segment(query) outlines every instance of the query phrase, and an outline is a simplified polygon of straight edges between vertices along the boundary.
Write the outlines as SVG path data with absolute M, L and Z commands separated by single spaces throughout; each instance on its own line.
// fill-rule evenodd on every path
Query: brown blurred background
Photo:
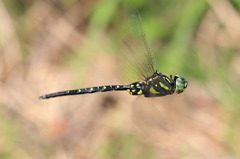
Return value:
M 239 51 L 240 31 L 240 0 L 234 0 L 152 0 L 148 1 L 114 0 L 85 1 L 79 0 L 2 0 L 0 4 L 0 130 L 0 159 L 7 159 L 15 158 L 22 159 L 43 159 L 47 158 L 58 159 L 84 158 L 95 159 L 126 159 L 130 158 L 147 159 L 202 159 L 225 158 L 234 159 L 240 157 L 240 81 L 240 55 Z M 38 96 L 48 93 L 64 90 L 111 84 L 130 84 L 122 82 L 121 77 L 124 73 L 119 66 L 119 53 L 115 50 L 122 45 L 117 43 L 116 28 L 122 21 L 115 16 L 122 4 L 132 4 L 138 8 L 142 17 L 143 25 L 156 57 L 159 71 L 168 74 L 178 74 L 186 78 L 189 82 L 189 86 L 183 94 L 167 96 L 160 98 L 147 98 L 131 96 L 126 92 L 119 92 L 99 93 L 88 95 L 70 96 L 45 100 L 38 100 Z

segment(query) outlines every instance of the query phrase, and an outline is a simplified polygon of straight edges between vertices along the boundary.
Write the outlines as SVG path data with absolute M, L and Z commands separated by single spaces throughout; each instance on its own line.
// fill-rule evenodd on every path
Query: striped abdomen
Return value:
M 71 95 L 76 95 L 92 93 L 100 92 L 113 91 L 118 91 L 125 90 L 129 89 L 129 85 L 111 85 L 107 86 L 93 87 L 92 87 L 80 89 L 70 90 L 63 91 L 49 94 L 44 95 L 39 97 L 41 99 L 46 99 L 55 97 Z
M 84 94 L 100 92 L 115 91 L 121 91 L 126 90 L 131 93 L 130 94 L 134 95 L 138 95 L 142 94 L 142 91 L 140 91 L 142 88 L 142 84 L 137 82 L 134 83 L 129 85 L 110 85 L 106 86 L 92 87 L 80 89 L 70 90 L 63 91 L 49 94 L 44 95 L 39 97 L 39 99 L 46 99 L 55 97 L 71 95 L 75 95 Z M 141 88 L 140 86 L 141 84 Z

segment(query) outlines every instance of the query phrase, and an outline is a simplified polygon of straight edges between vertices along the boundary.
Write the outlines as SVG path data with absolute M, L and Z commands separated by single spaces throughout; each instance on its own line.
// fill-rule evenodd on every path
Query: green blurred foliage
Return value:
M 143 159 L 147 158 L 149 159 L 156 158 L 156 155 L 152 148 L 145 148 L 144 144 L 140 143 L 139 139 L 134 135 L 130 134 L 127 134 L 123 132 L 115 132 L 117 133 L 113 135 L 107 143 L 103 144 L 98 153 L 99 153 L 99 158 L 105 159 L 120 158 L 124 158 L 135 159 L 133 158 Z
M 13 150 L 16 149 L 17 145 L 17 137 L 16 122 L 14 119 L 8 116 L 7 112 L 3 111 L 2 106 L 4 105 L 0 105 L 0 113 L 1 119 L 0 126 L 1 132 L 0 130 L 1 141 L 0 148 L 1 146 L 0 153 L 0 158 L 3 159 L 9 159 L 16 158 L 16 152 L 15 154 Z M 5 143 L 4 144 L 4 145 L 1 144 Z

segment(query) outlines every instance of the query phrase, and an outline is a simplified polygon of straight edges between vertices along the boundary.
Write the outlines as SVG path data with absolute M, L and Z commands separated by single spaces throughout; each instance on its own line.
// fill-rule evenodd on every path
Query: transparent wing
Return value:
M 133 7 L 129 7 L 124 10 L 124 17 L 122 25 L 123 25 L 123 35 L 122 39 L 126 49 L 125 53 L 127 58 L 131 64 L 127 65 L 132 72 L 130 74 L 133 72 L 136 72 L 138 77 L 139 78 L 143 80 L 152 75 L 156 70 L 156 62 L 154 57 L 152 53 L 152 50 L 147 40 L 146 35 L 144 31 L 141 18 L 139 13 L 137 9 Z

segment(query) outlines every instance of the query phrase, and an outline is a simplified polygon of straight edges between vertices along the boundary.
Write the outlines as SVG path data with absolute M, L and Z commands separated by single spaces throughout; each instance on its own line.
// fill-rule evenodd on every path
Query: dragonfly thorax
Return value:
M 146 97 L 157 97 L 161 96 L 170 95 L 174 93 L 174 92 L 178 93 L 178 94 L 183 92 L 187 86 L 188 84 L 188 82 L 183 78 L 178 75 L 175 75 L 173 80 L 172 77 L 173 76 L 168 77 L 168 76 L 161 73 L 155 72 L 152 76 L 148 77 L 145 82 L 136 82 L 129 85 L 130 87 L 128 90 L 131 95 L 142 95 L 142 94 Z

